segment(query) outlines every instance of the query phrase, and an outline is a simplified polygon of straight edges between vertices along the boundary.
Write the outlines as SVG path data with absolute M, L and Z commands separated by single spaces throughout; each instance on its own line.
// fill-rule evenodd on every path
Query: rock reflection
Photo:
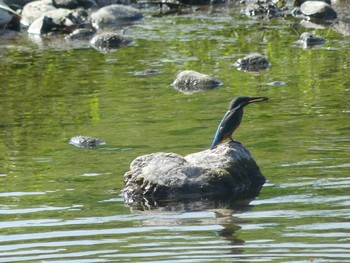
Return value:
M 141 223 L 142 227 L 159 226 L 176 226 L 183 231 L 187 228 L 186 232 L 196 231 L 206 231 L 210 230 L 219 238 L 214 241 L 206 241 L 205 244 L 213 252 L 224 249 L 226 255 L 240 255 L 244 253 L 244 247 L 245 241 L 236 233 L 243 228 L 239 225 L 244 221 L 248 221 L 248 219 L 237 218 L 234 213 L 244 213 L 250 211 L 254 207 L 248 204 L 254 199 L 246 199 L 238 201 L 218 200 L 211 200 L 207 198 L 203 198 L 195 200 L 190 200 L 178 202 L 171 201 L 162 203 L 162 208 L 159 203 L 157 208 L 144 205 L 143 207 L 130 207 L 131 211 L 141 214 L 149 214 L 149 210 L 152 210 L 152 217 L 147 216 Z M 197 242 L 191 245 L 195 251 Z
M 233 195 L 226 198 L 215 198 L 215 196 L 207 197 L 200 197 L 184 198 L 176 200 L 172 199 L 168 200 L 158 200 L 147 197 L 144 196 L 142 199 L 136 200 L 132 203 L 127 205 L 133 213 L 134 212 L 150 211 L 155 212 L 188 212 L 201 211 L 211 209 L 234 209 L 236 210 L 249 205 L 250 202 L 255 199 L 256 195 L 257 197 L 262 187 L 255 189 L 255 193 L 251 192 L 249 196 L 239 198 Z

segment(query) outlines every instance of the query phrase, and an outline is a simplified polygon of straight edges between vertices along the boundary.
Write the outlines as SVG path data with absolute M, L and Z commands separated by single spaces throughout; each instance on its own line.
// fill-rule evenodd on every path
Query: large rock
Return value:
M 304 19 L 315 20 L 328 20 L 337 18 L 337 14 L 335 10 L 328 4 L 324 2 L 318 1 L 307 1 L 302 4 L 301 4 L 300 8 L 297 8 L 292 11 L 292 14 L 297 17 L 300 17 Z
M 207 197 L 223 199 L 242 199 L 251 198 L 257 196 L 262 186 L 265 182 L 265 178 L 248 150 L 242 144 L 235 142 L 223 143 L 213 150 L 207 150 L 191 154 L 184 157 L 175 153 L 154 153 L 138 157 L 130 164 L 130 170 L 124 175 L 125 181 L 125 187 L 121 192 L 127 204 L 137 203 L 141 200 L 150 199 L 154 200 L 177 199 Z
M 141 12 L 134 8 L 129 6 L 115 4 L 104 7 L 100 8 L 99 10 L 91 14 L 91 19 L 93 24 L 95 28 L 112 27 L 119 27 L 133 22 L 143 18 L 143 16 Z
M 316 35 L 313 34 L 308 32 L 305 32 L 300 35 L 298 42 L 304 50 L 312 47 L 316 45 L 321 45 L 325 43 L 326 41 L 323 37 Z
M 54 9 L 43 13 L 43 15 L 38 18 L 31 23 L 28 29 L 28 33 L 33 34 L 37 34 L 62 33 L 70 33 L 79 27 L 84 25 L 86 18 L 84 12 L 75 12 L 77 11 L 61 8 Z
M 214 88 L 219 86 L 223 84 L 221 82 L 215 78 L 208 75 L 191 70 L 186 70 L 181 72 L 176 76 L 176 78 L 172 84 L 172 86 L 178 90 L 184 93 L 189 94 L 196 92 L 213 89 Z
M 45 12 L 56 9 L 53 5 L 52 0 L 37 0 L 39 1 L 34 1 L 26 4 L 23 9 L 21 15 L 21 24 L 29 27 L 31 23 L 33 23 L 35 20 L 44 15 Z

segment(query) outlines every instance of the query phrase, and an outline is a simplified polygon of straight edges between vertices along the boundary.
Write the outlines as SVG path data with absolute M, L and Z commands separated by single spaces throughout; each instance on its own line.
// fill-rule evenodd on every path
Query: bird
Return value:
M 249 104 L 252 103 L 266 101 L 268 100 L 268 97 L 257 97 L 239 96 L 241 97 L 234 98 L 231 102 L 228 110 L 223 117 L 217 129 L 213 140 L 210 149 L 214 149 L 217 145 L 224 141 L 225 139 L 230 138 L 231 141 L 235 141 L 232 137 L 233 132 L 238 128 L 242 120 L 243 114 L 243 108 Z

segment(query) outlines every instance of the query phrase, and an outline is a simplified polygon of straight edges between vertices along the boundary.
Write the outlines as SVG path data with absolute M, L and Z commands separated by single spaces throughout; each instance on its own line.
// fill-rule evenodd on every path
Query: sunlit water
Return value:
M 144 20 L 128 28 L 127 32 L 134 40 L 132 46 L 105 55 L 85 46 L 68 49 L 58 38 L 53 41 L 30 39 L 26 35 L 2 37 L 0 44 L 1 127 L 0 132 L 0 262 L 287 262 L 350 262 L 350 116 L 350 38 L 339 34 L 330 29 L 306 29 L 293 19 L 250 20 L 239 12 L 240 6 L 229 5 L 190 14 L 159 17 L 146 16 Z M 132 160 L 139 155 L 161 151 L 187 154 L 208 148 L 217 125 L 232 98 L 238 95 L 258 95 L 270 97 L 270 102 L 247 106 L 242 126 L 234 134 L 249 149 L 268 180 L 257 199 L 248 204 L 237 204 L 232 206 L 214 205 L 205 210 L 194 204 L 167 211 L 160 209 L 140 211 L 128 208 L 119 194 L 123 184 L 123 176 Z M 170 86 L 177 73 L 185 68 L 216 76 L 224 85 L 212 91 L 185 95 Z M 259 73 L 241 72 L 231 65 L 239 58 L 257 51 L 269 58 L 272 67 Z M 81 149 L 68 144 L 69 138 L 79 134 L 99 137 L 108 143 L 97 149 Z M 327 38 L 325 45 L 305 50 L 295 43 L 299 34 L 307 30 Z M 158 70 L 160 74 L 144 75 L 139 73 L 148 69 Z

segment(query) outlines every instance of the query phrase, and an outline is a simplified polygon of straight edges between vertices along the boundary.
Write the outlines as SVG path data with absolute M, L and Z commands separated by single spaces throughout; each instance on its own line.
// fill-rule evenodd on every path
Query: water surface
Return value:
M 182 15 L 155 17 L 147 14 L 144 20 L 126 29 L 134 41 L 132 45 L 113 53 L 101 54 L 87 46 L 70 48 L 59 38 L 37 40 L 25 35 L 3 36 L 0 40 L 1 93 L 0 166 L 0 262 L 280 262 L 350 262 L 350 162 L 350 107 L 350 38 L 331 29 L 306 29 L 291 17 L 266 20 L 251 20 L 240 13 L 240 6 L 233 4 Z M 249 149 L 268 180 L 258 198 L 249 204 L 224 205 L 215 203 L 204 209 L 201 203 L 174 206 L 172 212 L 161 209 L 138 211 L 125 206 L 119 194 L 123 184 L 123 176 L 132 160 L 140 155 L 161 151 L 187 154 L 208 148 L 218 123 L 232 98 L 239 95 L 268 96 L 270 102 L 247 106 L 241 126 L 234 135 Z M 169 86 L 178 72 L 186 68 L 214 76 L 223 82 L 223 86 L 211 91 L 186 95 Z M 232 64 L 238 59 L 253 52 L 259 52 L 270 60 L 271 68 L 258 73 L 239 72 Z M 68 144 L 69 138 L 79 134 L 99 137 L 108 143 L 97 149 L 81 149 Z M 305 50 L 295 43 L 299 34 L 307 30 L 327 38 L 326 44 Z M 144 75 L 138 73 L 148 69 L 158 70 L 160 74 Z

